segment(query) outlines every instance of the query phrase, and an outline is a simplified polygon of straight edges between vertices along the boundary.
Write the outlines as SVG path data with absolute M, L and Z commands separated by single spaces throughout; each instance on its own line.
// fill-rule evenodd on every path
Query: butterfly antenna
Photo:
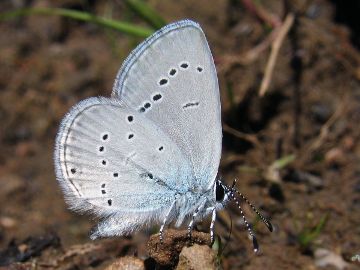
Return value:
M 265 225 L 266 225 L 270 232 L 272 232 L 273 231 L 273 227 L 271 223 L 264 217 L 261 214 L 255 207 L 244 195 L 234 188 L 232 188 L 232 191 L 237 193 L 252 209 L 260 218 Z
M 236 177 L 233 181 L 233 182 L 230 188 L 228 187 L 231 191 L 235 190 L 235 186 L 237 181 Z
M 247 220 L 246 219 L 239 202 L 235 196 L 233 192 L 231 192 L 230 195 L 231 197 L 234 201 L 238 207 L 240 211 L 240 213 L 242 217 L 247 228 L 249 234 L 253 242 L 254 251 L 255 253 L 259 250 L 259 246 L 255 236 Z

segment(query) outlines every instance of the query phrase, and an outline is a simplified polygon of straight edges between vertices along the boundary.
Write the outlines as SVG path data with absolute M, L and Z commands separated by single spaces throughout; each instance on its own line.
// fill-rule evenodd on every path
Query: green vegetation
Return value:
M 318 237 L 323 230 L 325 225 L 328 218 L 328 214 L 325 214 L 315 226 L 307 226 L 299 233 L 297 237 L 298 243 L 299 243 L 302 250 L 309 250 L 312 245 L 317 237 Z
M 158 28 L 159 28 L 166 24 L 165 20 L 152 9 L 142 1 L 138 0 L 127 0 L 127 4 L 141 17 L 151 24 L 155 29 L 136 25 L 125 21 L 116 20 L 99 16 L 83 11 L 60 8 L 32 8 L 18 9 L 10 12 L 0 13 L 0 21 L 7 20 L 23 16 L 36 15 L 40 15 L 61 16 L 81 21 L 93 23 L 98 25 L 104 27 L 118 31 L 131 36 L 144 38 L 149 36 Z

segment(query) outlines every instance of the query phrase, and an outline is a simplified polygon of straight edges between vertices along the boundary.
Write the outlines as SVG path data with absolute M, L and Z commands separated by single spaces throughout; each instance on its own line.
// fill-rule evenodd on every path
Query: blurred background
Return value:
M 41 0 L 5 0 L 0 2 L 0 248 L 0 266 L 18 261 L 27 270 L 37 263 L 36 269 L 102 269 L 117 257 L 128 255 L 146 258 L 145 246 L 150 232 L 113 240 L 103 240 L 109 250 L 100 252 L 88 237 L 89 230 L 95 223 L 91 218 L 72 213 L 67 208 L 54 174 L 53 159 L 54 141 L 59 123 L 70 107 L 82 99 L 93 96 L 110 96 L 113 82 L 117 72 L 128 53 L 147 36 L 165 24 L 181 19 L 188 18 L 200 23 L 206 35 L 216 63 L 221 91 L 224 139 L 220 175 L 229 184 L 236 177 L 238 189 L 248 197 L 274 225 L 275 230 L 272 234 L 245 205 L 247 216 L 257 235 L 261 250 L 260 255 L 255 255 L 236 206 L 229 204 L 229 211 L 221 215 L 217 225 L 218 263 L 225 269 L 354 269 L 360 265 L 360 53 L 360 1 L 301 0 L 216 0 L 141 1 Z M 208 221 L 197 228 L 208 233 Z M 232 235 L 230 240 L 226 240 L 232 219 Z

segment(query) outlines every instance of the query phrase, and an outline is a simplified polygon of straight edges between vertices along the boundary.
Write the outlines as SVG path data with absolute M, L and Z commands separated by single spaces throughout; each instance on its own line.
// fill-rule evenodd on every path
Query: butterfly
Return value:
M 228 186 L 217 177 L 222 144 L 221 108 L 217 75 L 212 55 L 204 34 L 199 24 L 189 20 L 183 20 L 168 25 L 159 30 L 138 46 L 125 61 L 116 76 L 111 98 L 101 97 L 91 97 L 76 104 L 62 120 L 56 139 L 54 159 L 57 179 L 63 191 L 65 198 L 71 209 L 82 213 L 89 212 L 101 218 L 99 224 L 92 230 L 91 238 L 127 235 L 154 224 L 160 225 L 160 238 L 162 242 L 165 226 L 174 221 L 176 226 L 180 226 L 184 221 L 189 219 L 188 227 L 189 237 L 196 222 L 211 214 L 212 218 L 210 228 L 211 240 L 214 240 L 214 227 L 217 211 L 223 208 L 229 200 L 234 200 L 241 209 L 237 195 L 249 203 L 247 199 L 232 186 Z M 254 250 L 258 249 L 257 241 L 249 225 L 241 211 L 243 217 L 254 244 Z M 250 204 L 271 231 L 272 225 Z

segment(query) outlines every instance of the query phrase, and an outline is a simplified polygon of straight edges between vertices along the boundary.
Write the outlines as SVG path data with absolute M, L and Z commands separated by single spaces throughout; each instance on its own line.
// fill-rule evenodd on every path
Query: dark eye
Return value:
M 225 195 L 225 191 L 223 186 L 218 180 L 216 183 L 216 201 L 223 201 Z

